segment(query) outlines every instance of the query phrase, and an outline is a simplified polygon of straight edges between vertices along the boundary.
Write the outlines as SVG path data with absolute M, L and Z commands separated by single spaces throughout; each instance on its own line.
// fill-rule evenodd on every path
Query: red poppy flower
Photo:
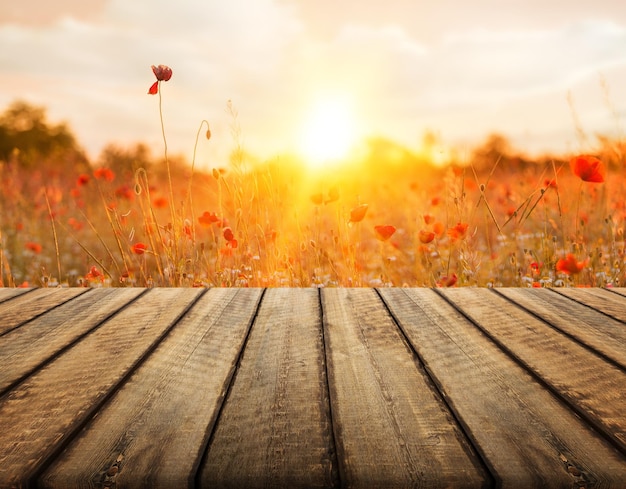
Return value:
M 134 191 L 127 185 L 122 185 L 115 190 L 115 194 L 118 198 L 125 199 L 131 201 L 134 199 Z
M 368 209 L 368 204 L 360 204 L 352 209 L 350 213 L 350 217 L 349 222 L 354 222 L 354 223 L 362 221 Z
M 456 284 L 458 280 L 458 276 L 454 273 L 449 276 L 445 276 L 440 279 L 436 284 L 440 287 L 452 287 Z
M 231 228 L 229 227 L 227 227 L 223 229 L 223 235 L 225 240 L 229 242 L 233 241 L 234 239 L 234 234 Z
M 220 219 L 217 217 L 216 213 L 212 212 L 205 211 L 198 219 L 199 223 L 204 226 L 209 227 L 214 223 L 219 222 Z
M 89 272 L 84 277 L 88 280 L 95 280 L 99 279 L 102 281 L 104 280 L 104 276 L 103 276 L 102 272 L 99 271 L 96 266 L 92 266 Z
M 163 81 L 167 81 L 171 78 L 172 74 L 172 69 L 164 65 L 160 65 L 156 66 L 152 65 L 152 69 L 157 79 L 157 81 L 153 83 L 149 89 L 148 94 L 154 95 L 158 93 L 159 82 Z
M 435 234 L 434 232 L 424 230 L 420 230 L 419 234 L 418 236 L 421 243 L 426 244 L 431 242 L 434 240 Z
M 83 222 L 79 221 L 72 217 L 71 216 L 68 220 L 68 224 L 76 231 L 80 231 L 84 226 Z
M 111 169 L 103 167 L 99 167 L 101 168 L 97 168 L 94 172 L 94 177 L 99 180 L 105 180 L 110 182 L 114 180 L 115 179 L 115 175 L 114 173 Z
M 153 200 L 153 204 L 155 208 L 164 208 L 167 206 L 168 202 L 167 198 L 160 196 L 162 197 L 158 197 Z
M 165 65 L 160 65 L 156 66 L 152 65 L 152 69 L 158 81 L 169 81 L 172 75 L 172 69 Z
M 82 174 L 78 176 L 76 184 L 78 185 L 76 186 L 82 186 L 86 185 L 89 181 L 89 176 L 86 174 Z
M 468 224 L 459 222 L 453 227 L 448 230 L 448 235 L 453 239 L 461 239 L 466 236 L 465 235 L 468 227 Z
M 596 157 L 588 155 L 580 155 L 573 157 L 570 161 L 570 166 L 573 173 L 585 182 L 601 183 L 605 181 L 606 171 L 602 162 Z
M 41 253 L 43 249 L 41 244 L 34 242 L 29 241 L 25 243 L 25 248 L 37 254 Z
M 543 264 L 540 264 L 536 262 L 533 262 L 529 264 L 533 276 L 536 276 L 540 274 L 541 268 Z
M 139 242 L 134 244 L 131 248 L 132 252 L 138 255 L 141 255 L 145 253 L 148 247 L 146 244 Z
M 389 239 L 396 231 L 395 227 L 391 225 L 379 225 L 374 227 L 376 234 L 377 239 L 381 241 L 385 241 Z
M 578 262 L 573 254 L 568 253 L 565 258 L 559 259 L 556 264 L 556 270 L 565 273 L 569 275 L 574 274 L 581 272 L 588 262 L 588 259 L 581 262 Z
M 445 230 L 445 227 L 443 223 L 438 221 L 433 225 L 433 230 L 436 234 L 437 236 L 441 237 L 443 234 Z

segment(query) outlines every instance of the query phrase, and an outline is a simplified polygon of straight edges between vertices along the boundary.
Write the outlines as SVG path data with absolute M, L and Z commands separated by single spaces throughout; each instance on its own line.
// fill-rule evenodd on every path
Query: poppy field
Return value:
M 425 158 L 397 151 L 389 141 L 372 142 L 365 154 L 348 158 L 333 168 L 314 172 L 293 157 L 252 164 L 236 139 L 230 161 L 206 170 L 167 155 L 143 162 L 136 154 L 123 165 L 114 158 L 61 169 L 50 160 L 34 166 L 20 165 L 20 153 L 0 163 L 1 194 L 0 199 L 0 286 L 126 287 L 130 286 L 219 287 L 382 287 L 386 286 L 437 287 L 521 287 L 622 286 L 626 281 L 624 230 L 626 222 L 626 179 L 620 141 L 602 140 L 597 147 L 578 154 L 530 160 L 516 154 L 480 152 L 443 166 L 431 165 Z M 171 69 L 161 66 L 153 68 L 157 79 L 148 92 L 161 98 L 160 84 L 172 78 Z M 210 125 L 204 120 L 199 127 L 196 144 L 210 144 Z M 167 133 L 163 130 L 164 145 L 167 149 Z

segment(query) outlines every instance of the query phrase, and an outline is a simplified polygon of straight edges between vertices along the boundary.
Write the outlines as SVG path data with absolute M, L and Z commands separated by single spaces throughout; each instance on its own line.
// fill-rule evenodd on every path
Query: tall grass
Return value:
M 486 161 L 473 159 L 441 168 L 413 158 L 398 161 L 356 156 L 329 170 L 313 172 L 296 159 L 286 157 L 260 163 L 251 160 L 243 147 L 237 111 L 229 101 L 226 110 L 232 121 L 233 151 L 229 162 L 199 170 L 195 162 L 198 144 L 211 144 L 209 122 L 200 122 L 190 166 L 168 155 L 165 116 L 159 88 L 159 114 L 163 139 L 163 158 L 148 167 L 139 166 L 124 174 L 115 174 L 111 168 L 96 165 L 89 173 L 59 174 L 52 168 L 25 169 L 16 158 L 0 164 L 0 178 L 3 190 L 0 199 L 0 286 L 145 286 L 208 287 L 457 286 L 503 287 L 619 286 L 625 283 L 624 228 L 626 221 L 626 201 L 622 190 L 626 184 L 622 142 L 602 138 L 595 154 L 605 169 L 602 182 L 585 180 L 569 165 L 570 156 L 533 161 L 501 155 Z

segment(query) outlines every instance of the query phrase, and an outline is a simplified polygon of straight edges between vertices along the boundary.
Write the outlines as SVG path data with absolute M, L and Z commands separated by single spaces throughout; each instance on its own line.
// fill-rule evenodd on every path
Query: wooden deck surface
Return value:
M 93 488 L 275 487 L 434 488 L 507 487 L 626 488 L 626 289 L 294 289 L 76 289 L 0 289 L 0 487 Z

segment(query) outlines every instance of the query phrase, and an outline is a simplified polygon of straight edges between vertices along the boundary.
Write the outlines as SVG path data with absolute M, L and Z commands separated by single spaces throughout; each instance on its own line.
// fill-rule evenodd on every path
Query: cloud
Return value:
M 618 15 L 602 0 L 597 0 L 594 17 L 579 5 L 566 17 L 563 9 L 546 10 L 543 2 L 520 2 L 507 9 L 496 9 L 486 0 L 469 5 L 445 2 L 425 8 L 404 0 L 391 0 L 383 6 L 363 8 L 348 1 L 335 13 L 334 2 L 325 0 L 313 6 L 301 0 L 233 0 L 226 2 L 143 0 L 109 0 L 88 11 L 71 1 L 46 21 L 29 22 L 16 14 L 0 26 L 0 105 L 5 106 L 18 97 L 48 107 L 51 118 L 67 120 L 94 157 L 107 142 L 130 143 L 143 140 L 157 151 L 162 147 L 157 98 L 145 94 L 153 79 L 150 64 L 169 64 L 175 70 L 172 80 L 163 86 L 163 104 L 170 149 L 190 156 L 199 121 L 209 119 L 214 137 L 200 155 L 211 164 L 223 164 L 232 145 L 228 116 L 223 109 L 230 98 L 239 110 L 245 145 L 266 158 L 290 147 L 306 106 L 320 92 L 342 91 L 353 95 L 364 133 L 379 133 L 407 143 L 418 141 L 424 128 L 442 130 L 451 140 L 495 129 L 523 133 L 526 126 L 535 131 L 556 132 L 557 118 L 567 118 L 566 92 L 585 88 L 575 96 L 582 110 L 595 110 L 592 121 L 602 121 L 596 110 L 589 107 L 589 91 L 600 71 L 616 86 L 626 78 L 626 8 Z M 614 100 L 618 113 L 626 104 L 619 92 Z M 564 131 L 572 129 L 570 119 L 561 122 Z M 529 114 L 543 113 L 539 121 Z M 505 118 L 508 109 L 515 117 Z M 454 7 L 454 18 L 447 13 Z

